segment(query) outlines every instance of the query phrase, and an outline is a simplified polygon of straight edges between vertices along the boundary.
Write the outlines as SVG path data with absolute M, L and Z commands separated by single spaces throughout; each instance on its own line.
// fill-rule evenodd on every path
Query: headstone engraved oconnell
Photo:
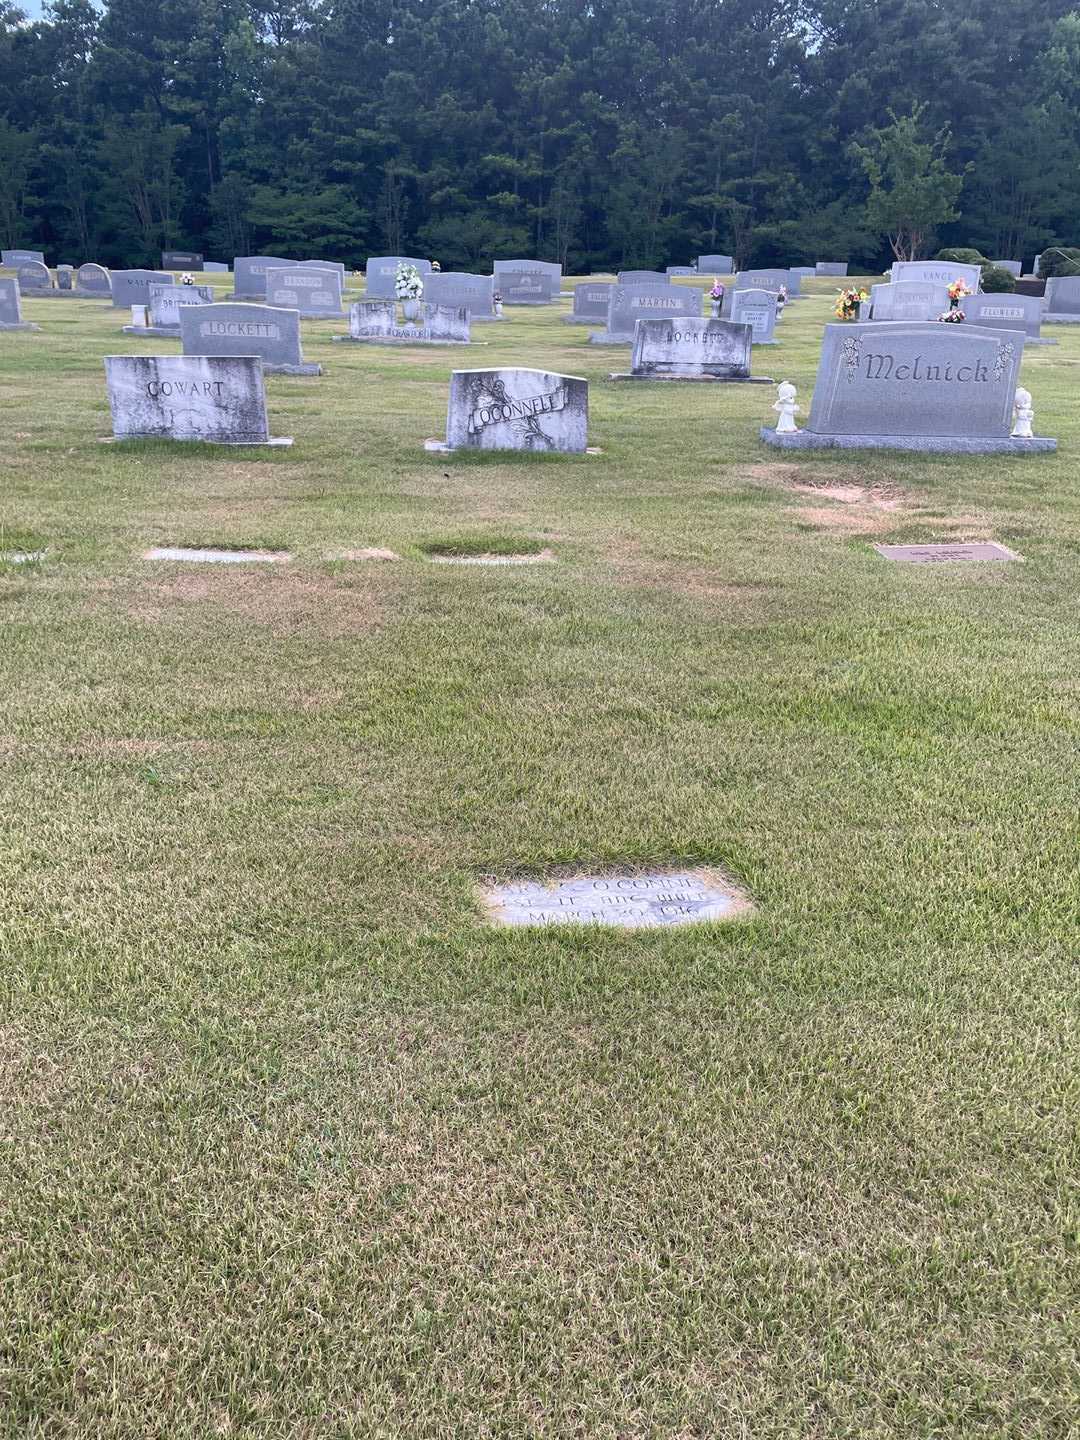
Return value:
M 253 355 L 238 357 L 178 356 L 105 356 L 106 379 L 115 439 L 169 439 L 227 445 L 291 445 L 291 439 L 270 439 L 261 359 Z
M 149 298 L 147 322 L 145 327 L 125 326 L 123 332 L 172 338 L 180 338 L 180 313 L 182 309 L 209 305 L 213 300 L 213 292 L 210 286 L 190 286 L 175 284 L 164 285 L 152 284 L 149 288 Z
M 42 251 L 23 249 L 2 249 L 0 253 L 0 266 L 16 268 L 23 263 L 34 262 L 44 264 L 46 255 Z
M 947 287 L 939 283 L 908 280 L 891 283 L 872 284 L 870 306 L 872 319 L 876 321 L 898 321 L 903 320 L 932 321 L 951 307 Z
M 1012 412 L 1025 339 L 1020 332 L 934 322 L 827 324 L 807 429 L 786 433 L 764 427 L 760 438 L 781 449 L 876 448 L 948 453 L 1025 453 L 1055 450 L 1058 441 L 1048 438 L 1019 439 L 1011 437 Z
M 717 254 L 704 254 L 697 257 L 697 271 L 702 274 L 711 275 L 729 274 L 733 273 L 733 257 L 729 255 Z
M 85 263 L 78 268 L 76 275 L 76 292 L 92 296 L 109 296 L 111 292 L 111 280 L 110 273 L 106 268 L 94 263 Z
M 0 330 L 36 331 L 41 328 L 23 321 L 21 311 L 19 282 L 15 279 L 0 277 Z
M 1020 560 L 1018 555 L 996 542 L 958 543 L 950 542 L 919 545 L 897 545 L 875 544 L 873 548 L 886 559 L 896 562 L 918 564 L 964 563 L 981 562 L 1003 562 Z
M 623 286 L 616 284 L 610 289 L 607 317 L 607 329 L 602 332 L 593 332 L 588 339 L 590 344 L 632 344 L 637 320 L 662 317 L 700 316 L 703 310 L 700 289 L 664 283 L 658 284 Z
M 777 316 L 777 292 L 760 289 L 740 289 L 733 292 L 729 308 L 732 323 L 747 324 L 752 328 L 752 344 L 777 344 L 774 333 Z
M 965 297 L 961 307 L 966 323 L 998 329 L 1019 330 L 1025 334 L 1025 345 L 1057 345 L 1058 340 L 1041 336 L 1042 306 L 1039 297 L 1013 293 L 986 293 Z
M 420 301 L 418 319 L 414 322 L 399 319 L 398 303 L 392 300 L 356 301 L 349 310 L 350 335 L 333 337 L 335 341 L 346 341 L 391 344 L 470 344 L 469 312 L 463 307 L 448 307 Z
M 183 352 L 185 356 L 259 356 L 264 372 L 314 376 L 322 374 L 321 364 L 303 362 L 299 313 L 295 310 L 235 302 L 225 302 L 208 306 L 186 307 L 180 310 L 180 329 Z
M 680 319 L 653 319 L 637 321 L 630 373 L 612 375 L 612 379 L 705 381 L 772 384 L 767 377 L 751 377 L 752 330 L 748 324 L 737 324 L 717 318 L 688 317 Z
M 367 299 L 386 298 L 395 298 L 395 281 L 398 264 L 405 264 L 414 267 L 424 280 L 431 271 L 431 261 L 412 257 L 384 256 L 385 257 L 368 257 L 365 268 L 365 294 Z
M 890 280 L 894 283 L 901 281 L 915 281 L 951 285 L 957 280 L 963 280 L 968 289 L 974 293 L 979 290 L 982 266 L 941 261 L 893 261 Z
M 562 317 L 565 324 L 594 325 L 599 321 L 606 321 L 610 296 L 613 286 L 611 282 L 583 282 L 573 288 L 573 309 L 570 315 Z
M 278 308 L 296 308 L 302 318 L 345 318 L 345 313 L 342 308 L 342 276 L 335 270 L 300 266 L 283 268 L 271 267 L 267 275 L 267 303 Z
M 43 263 L 31 260 L 19 264 L 17 272 L 21 292 L 48 291 L 52 290 L 52 277 L 50 271 Z
M 505 368 L 452 371 L 449 395 L 446 448 L 581 453 L 587 448 L 588 386 L 586 379 L 533 369 Z
M 201 253 L 173 250 L 167 250 L 162 253 L 161 265 L 164 270 L 177 271 L 197 271 L 203 269 L 203 257 Z
M 1075 276 L 1051 277 L 1046 282 L 1042 319 L 1044 322 L 1074 324 L 1080 323 L 1080 275 Z
M 466 272 L 433 272 L 424 276 L 424 299 L 430 303 L 454 308 L 463 307 L 468 310 L 471 322 L 492 322 L 496 320 L 493 297 L 496 287 L 495 276 L 483 276 Z
M 505 305 L 535 305 L 551 303 L 559 298 L 562 284 L 562 264 L 532 260 L 496 260 L 493 265 L 495 285 Z
M 289 267 L 293 262 L 286 258 L 263 255 L 234 257 L 233 265 L 234 287 L 231 299 L 239 301 L 246 300 L 265 300 L 267 293 L 267 274 L 269 267 Z
M 482 901 L 493 923 L 506 926 L 607 925 L 623 928 L 650 928 L 729 920 L 748 912 L 750 905 L 731 883 L 707 870 L 692 870 L 673 873 L 624 876 L 582 875 L 547 884 L 535 881 L 519 881 L 483 887 Z
M 133 270 L 115 270 L 111 272 L 111 291 L 113 308 L 129 308 L 134 305 L 149 306 L 149 288 L 151 284 L 160 285 L 171 285 L 173 281 L 172 273 L 140 269 Z

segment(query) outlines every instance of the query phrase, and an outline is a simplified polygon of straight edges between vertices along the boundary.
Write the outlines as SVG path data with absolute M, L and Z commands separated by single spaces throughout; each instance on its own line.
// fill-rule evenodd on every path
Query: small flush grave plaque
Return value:
M 196 547 L 165 546 L 150 548 L 142 558 L 152 560 L 203 563 L 236 564 L 249 563 L 276 563 L 286 561 L 291 558 L 287 552 L 232 550 Z
M 544 926 L 568 924 L 601 924 L 627 928 L 650 928 L 731 919 L 750 908 L 744 897 L 721 876 L 705 869 L 667 874 L 655 873 L 626 876 L 581 875 L 546 885 L 537 881 L 516 881 L 504 885 L 483 887 L 483 902 L 495 924 L 510 926 Z
M 931 564 L 953 562 L 1013 561 L 1021 558 L 997 542 L 977 542 L 969 544 L 947 543 L 920 545 L 874 545 L 877 552 L 890 561 L 918 564 Z

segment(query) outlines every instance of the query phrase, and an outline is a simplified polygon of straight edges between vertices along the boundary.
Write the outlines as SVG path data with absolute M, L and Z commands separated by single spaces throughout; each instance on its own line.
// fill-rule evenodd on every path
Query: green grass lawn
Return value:
M 1012 458 L 768 451 L 756 437 L 775 397 L 771 387 L 611 384 L 629 357 L 542 310 L 473 329 L 486 348 L 414 350 L 332 345 L 344 322 L 305 323 L 304 356 L 327 367 L 323 378 L 267 377 L 271 433 L 296 437 L 288 452 L 110 444 L 102 355 L 179 352 L 179 343 L 121 335 L 126 315 L 91 301 L 24 301 L 43 333 L 0 335 L 0 549 L 48 549 L 43 562 L 0 566 L 0 984 L 0 1245 L 0 1434 L 104 1440 L 550 1437 L 785 1440 L 1067 1437 L 1080 1434 L 1080 1266 L 1077 803 L 1080 667 L 1080 329 L 1024 356 L 1022 377 L 1057 455 Z M 666 931 L 502 930 L 485 925 L 476 890 L 483 878 L 667 865 L 716 867 L 736 877 L 755 903 L 746 920 Z M 589 377 L 593 457 L 428 455 L 423 438 L 443 435 L 449 370 L 515 362 Z M 795 381 L 808 408 L 833 282 L 820 281 L 753 358 L 756 372 Z M 1000 540 L 1024 563 L 933 568 L 885 563 L 873 541 Z M 287 564 L 199 566 L 145 562 L 150 545 L 287 549 Z M 552 550 L 555 564 L 492 567 L 433 564 L 433 553 L 500 553 Z

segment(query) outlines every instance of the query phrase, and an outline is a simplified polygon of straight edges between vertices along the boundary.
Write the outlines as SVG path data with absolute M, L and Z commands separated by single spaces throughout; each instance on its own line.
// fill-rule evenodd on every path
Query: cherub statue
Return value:
M 795 415 L 801 412 L 801 406 L 796 403 L 797 389 L 793 384 L 786 382 L 779 385 L 777 393 L 778 397 L 772 408 L 778 413 L 779 417 L 776 427 L 776 433 L 780 434 L 789 433 L 798 433 L 798 428 L 795 422 Z
M 1031 393 L 1022 386 L 1016 389 L 1014 402 L 1015 422 L 1011 434 L 1013 438 L 1033 438 L 1032 423 L 1034 416 Z

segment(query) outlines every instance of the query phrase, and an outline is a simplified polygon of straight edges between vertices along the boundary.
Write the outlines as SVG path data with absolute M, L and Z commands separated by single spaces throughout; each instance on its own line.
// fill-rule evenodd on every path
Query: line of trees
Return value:
M 155 264 L 163 247 L 195 248 L 214 258 L 267 251 L 362 262 L 369 253 L 415 253 L 437 258 L 445 268 L 474 268 L 499 255 L 531 254 L 579 272 L 684 263 L 700 251 L 730 251 L 745 265 L 845 257 L 874 269 L 891 256 L 927 253 L 939 244 L 969 244 L 994 257 L 1021 258 L 1080 233 L 1080 14 L 1058 0 L 584 0 L 110 0 L 56 0 L 32 23 L 8 0 L 0 0 L 0 241 L 44 249 L 52 261 Z

